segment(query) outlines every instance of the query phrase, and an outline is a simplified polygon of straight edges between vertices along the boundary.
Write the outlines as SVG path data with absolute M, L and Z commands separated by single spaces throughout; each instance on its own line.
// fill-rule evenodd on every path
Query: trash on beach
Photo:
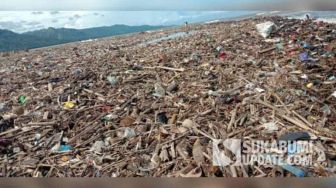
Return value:
M 306 132 L 293 132 L 291 133 L 287 133 L 281 136 L 280 136 L 279 140 L 291 141 L 300 140 L 308 140 L 310 139 L 310 135 Z
M 290 19 L 278 16 L 251 18 L 219 22 L 208 24 L 189 24 L 188 34 L 183 28 L 175 27 L 159 30 L 84 42 L 73 43 L 47 48 L 15 52 L 4 56 L 0 53 L 0 147 L 3 176 L 48 177 L 225 177 L 263 177 L 296 176 L 333 177 L 335 161 L 336 116 L 335 61 L 336 24 Z M 311 142 L 325 154 L 317 160 L 314 152 L 313 165 L 307 167 L 289 164 L 281 165 L 263 165 L 259 163 L 237 166 L 231 165 L 237 158 L 237 154 L 230 151 L 239 149 L 242 145 L 238 144 L 228 148 L 221 144 L 212 144 L 217 140 L 233 140 L 260 140 L 272 143 L 303 141 Z M 303 154 L 298 152 L 290 152 L 292 156 Z M 214 166 L 213 162 L 228 166 Z M 282 153 L 276 149 L 272 154 Z M 213 157 L 213 151 L 219 152 Z M 274 173 L 278 169 L 282 174 Z
M 27 97 L 25 96 L 19 96 L 18 101 L 19 104 L 24 105 L 26 103 L 27 99 Z
M 304 177 L 306 176 L 306 172 L 299 168 L 295 167 L 291 165 L 287 165 L 289 164 L 285 165 L 282 165 L 281 167 L 286 170 L 290 172 L 296 176 L 297 177 Z
M 336 98 L 336 92 L 335 90 L 332 94 L 332 96 Z
M 300 53 L 299 57 L 300 61 L 304 62 L 309 61 L 309 56 L 307 52 L 302 52 L 304 53 Z
M 69 145 L 60 145 L 59 151 L 62 152 L 67 152 L 72 150 L 72 147 Z
M 268 21 L 268 22 L 261 23 L 256 25 L 256 27 L 260 35 L 265 38 L 269 37 L 272 32 L 274 29 L 276 25 L 272 22 Z
M 263 126 L 266 130 L 267 132 L 272 133 L 279 130 L 279 129 L 278 125 L 274 122 L 269 122 L 271 123 L 267 123 L 263 124 Z
M 71 109 L 75 107 L 75 103 L 70 101 L 71 102 L 65 102 L 64 104 L 64 108 L 67 109 Z
M 117 77 L 113 76 L 108 76 L 107 78 L 108 82 L 112 85 L 110 86 L 116 86 L 118 84 L 119 80 Z

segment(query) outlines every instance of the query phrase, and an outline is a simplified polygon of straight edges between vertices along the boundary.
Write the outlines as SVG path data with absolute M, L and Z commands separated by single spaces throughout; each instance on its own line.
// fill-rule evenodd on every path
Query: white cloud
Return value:
M 335 0 L 261 0 L 56 0 L 9 0 L 7 1 L 1 2 L 0 10 L 49 10 L 53 11 L 58 10 L 66 10 L 70 11 L 77 10 L 121 10 L 125 11 L 130 10 L 158 10 L 156 11 L 165 10 L 170 10 L 174 11 L 179 10 L 221 10 L 271 10 L 329 10 L 335 10 L 336 6 Z
M 233 16 L 236 14 L 240 15 L 250 13 L 248 12 L 212 12 L 204 11 L 206 12 L 164 11 L 72 11 L 42 12 L 37 14 L 30 11 L 0 11 L 0 28 L 5 29 L 9 29 L 20 33 L 32 30 L 52 27 L 59 28 L 63 27 L 68 28 L 74 28 L 79 29 L 84 28 L 104 26 L 108 26 L 116 24 L 137 25 L 175 25 L 182 24 L 186 21 L 190 22 L 205 21 Z M 34 22 L 39 24 L 31 24 Z

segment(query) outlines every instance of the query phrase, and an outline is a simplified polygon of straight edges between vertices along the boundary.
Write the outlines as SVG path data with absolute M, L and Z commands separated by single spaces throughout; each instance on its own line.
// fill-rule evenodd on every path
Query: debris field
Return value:
M 232 21 L 191 25 L 184 27 L 74 43 L 47 48 L 11 53 L 2 53 L 0 59 L 0 173 L 1 177 L 288 177 L 293 176 L 334 177 L 336 168 L 336 41 L 336 25 L 312 20 L 299 20 L 275 17 L 258 17 Z M 230 138 L 252 140 L 312 140 L 316 149 L 321 155 L 313 154 L 314 164 L 305 167 L 288 165 L 280 166 L 258 164 L 231 166 L 213 166 L 213 141 Z M 234 159 L 234 154 L 224 149 L 222 153 Z M 302 156 L 306 153 L 295 153 Z

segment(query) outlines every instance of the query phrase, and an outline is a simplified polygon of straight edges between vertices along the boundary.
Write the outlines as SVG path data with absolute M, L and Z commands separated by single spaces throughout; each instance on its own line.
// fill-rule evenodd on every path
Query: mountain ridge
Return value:
M 4 29 L 0 29 L 0 52 L 24 50 L 37 48 L 79 41 L 120 35 L 147 31 L 170 27 L 171 26 L 151 26 L 149 25 L 131 26 L 121 24 L 117 24 L 117 25 L 97 27 L 83 29 L 61 28 L 57 28 L 49 27 L 49 28 L 32 31 L 27 32 L 19 34 L 9 30 Z

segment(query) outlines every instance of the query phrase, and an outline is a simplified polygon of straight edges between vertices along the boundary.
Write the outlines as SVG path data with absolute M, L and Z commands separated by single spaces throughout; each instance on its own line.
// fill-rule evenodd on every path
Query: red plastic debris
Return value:
M 219 55 L 219 57 L 221 60 L 225 60 L 227 58 L 227 54 L 225 52 L 221 52 Z

